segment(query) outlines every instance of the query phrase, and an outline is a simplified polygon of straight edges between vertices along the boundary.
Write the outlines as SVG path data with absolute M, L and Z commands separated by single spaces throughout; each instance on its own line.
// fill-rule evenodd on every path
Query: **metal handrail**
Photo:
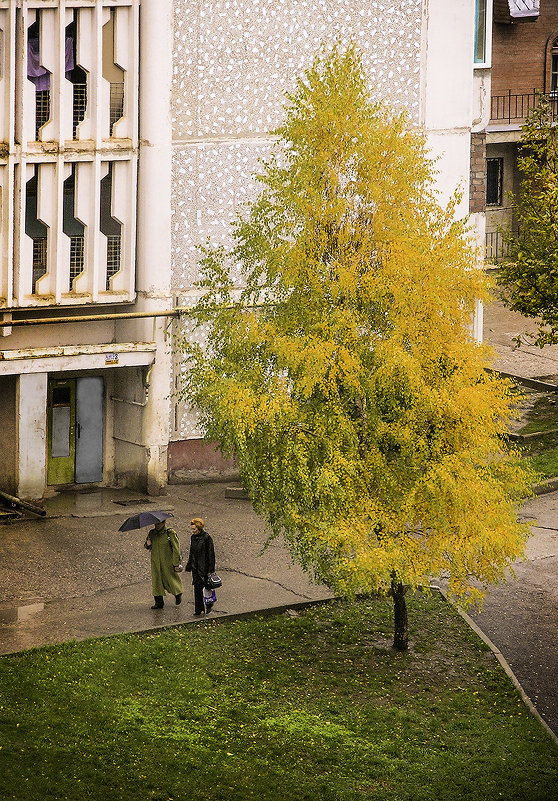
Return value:
M 491 122 L 506 122 L 509 124 L 522 122 L 527 117 L 531 110 L 538 107 L 541 98 L 545 97 L 549 101 L 552 112 L 553 119 L 558 118 L 558 91 L 554 91 L 544 96 L 540 91 L 533 89 L 533 92 L 514 94 L 510 89 L 506 94 L 498 95 L 492 95 L 491 100 Z

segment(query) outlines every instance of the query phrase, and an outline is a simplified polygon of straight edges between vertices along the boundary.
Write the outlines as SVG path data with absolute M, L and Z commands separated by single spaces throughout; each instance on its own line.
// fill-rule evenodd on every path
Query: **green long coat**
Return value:
M 164 596 L 167 591 L 175 596 L 183 592 L 182 580 L 180 574 L 175 572 L 173 566 L 180 564 L 180 545 L 176 532 L 169 528 L 164 527 L 159 531 L 153 529 L 148 533 L 147 539 L 151 540 L 151 546 L 145 546 L 151 553 L 152 590 L 154 596 Z M 172 548 L 169 545 L 169 537 Z

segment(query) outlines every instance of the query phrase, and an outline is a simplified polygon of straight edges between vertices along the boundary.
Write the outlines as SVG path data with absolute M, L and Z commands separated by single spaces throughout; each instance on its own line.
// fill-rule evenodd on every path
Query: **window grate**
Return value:
M 109 235 L 107 238 L 107 266 L 106 289 L 111 290 L 110 279 L 120 270 L 121 248 L 121 235 Z
M 50 89 L 36 91 L 35 96 L 35 108 L 36 112 L 35 121 L 35 141 L 39 141 L 39 136 L 40 128 L 46 124 L 50 119 Z
M 85 119 L 87 106 L 87 83 L 73 83 L 73 139 L 76 139 L 77 129 L 78 125 Z
M 110 82 L 110 136 L 112 137 L 115 123 L 123 117 L 124 113 L 124 83 L 116 83 Z
M 47 271 L 47 237 L 41 237 L 37 238 L 33 238 L 32 272 L 32 294 L 36 294 L 36 283 Z
M 84 236 L 70 236 L 70 288 L 73 288 L 73 282 L 84 269 L 84 259 L 85 249 Z

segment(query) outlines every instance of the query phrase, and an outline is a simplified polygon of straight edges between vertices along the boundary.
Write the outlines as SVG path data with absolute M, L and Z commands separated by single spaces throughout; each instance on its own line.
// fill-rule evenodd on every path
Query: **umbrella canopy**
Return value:
M 130 517 L 120 526 L 119 531 L 127 531 L 141 528 L 146 526 L 153 525 L 158 522 L 161 522 L 174 515 L 163 511 L 145 511 Z

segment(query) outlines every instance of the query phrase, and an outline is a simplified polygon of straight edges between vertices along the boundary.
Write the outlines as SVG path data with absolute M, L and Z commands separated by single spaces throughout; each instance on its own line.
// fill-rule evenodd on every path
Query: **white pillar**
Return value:
M 142 0 L 140 8 L 140 28 L 139 135 L 140 139 L 138 181 L 137 254 L 137 311 L 164 310 L 172 308 L 171 279 L 171 182 L 172 146 L 171 101 L 172 59 L 172 0 Z M 171 363 L 170 340 L 167 335 L 168 317 L 137 321 L 126 325 L 127 334 L 136 340 L 155 341 L 157 345 L 156 359 L 149 374 L 149 392 L 142 423 L 142 444 L 145 449 L 145 466 L 147 478 L 147 491 L 151 494 L 163 493 L 167 478 L 167 449 L 169 436 Z
M 21 374 L 18 381 L 16 402 L 17 406 L 17 497 L 37 499 L 43 496 L 46 483 L 47 433 L 47 373 L 36 373 L 34 374 Z

